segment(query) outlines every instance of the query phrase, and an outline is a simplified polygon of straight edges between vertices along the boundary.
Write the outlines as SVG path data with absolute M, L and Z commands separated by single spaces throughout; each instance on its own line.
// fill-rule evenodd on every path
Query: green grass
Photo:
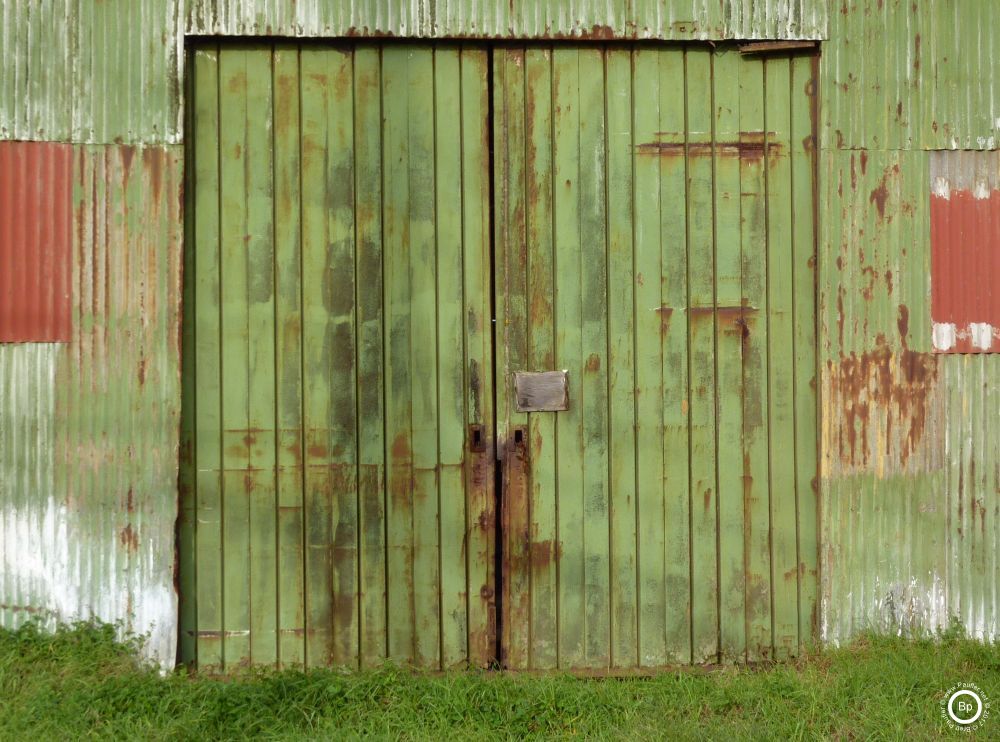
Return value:
M 995 699 L 1000 699 L 1000 647 L 963 639 L 957 631 L 924 640 L 867 637 L 846 648 L 818 653 L 793 663 L 751 669 L 679 670 L 648 678 L 582 679 L 561 675 L 536 676 L 468 672 L 421 674 L 390 667 L 358 674 L 333 671 L 256 672 L 225 678 L 186 675 L 182 670 L 165 677 L 136 660 L 135 643 L 116 643 L 112 626 L 75 625 L 50 635 L 30 624 L 16 631 L 0 631 L 0 739 L 38 740 L 83 738 L 144 739 L 285 739 L 378 737 L 420 739 L 468 739 L 533 737 L 743 739 L 928 739 L 940 736 L 962 737 L 943 726 L 938 705 L 944 691 L 955 682 L 973 682 Z M 974 736 L 1000 738 L 1000 713 L 995 713 Z

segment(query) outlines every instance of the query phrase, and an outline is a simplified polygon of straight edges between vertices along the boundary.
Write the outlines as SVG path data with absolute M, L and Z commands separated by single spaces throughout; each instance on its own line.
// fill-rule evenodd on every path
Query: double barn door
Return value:
M 744 57 L 734 49 L 693 46 L 423 46 L 390 43 L 341 46 L 203 46 L 190 58 L 180 540 L 181 660 L 217 669 L 246 663 L 371 666 L 387 658 L 432 668 L 499 663 L 510 668 L 618 669 L 788 656 L 812 636 L 817 586 L 813 62 L 810 57 Z

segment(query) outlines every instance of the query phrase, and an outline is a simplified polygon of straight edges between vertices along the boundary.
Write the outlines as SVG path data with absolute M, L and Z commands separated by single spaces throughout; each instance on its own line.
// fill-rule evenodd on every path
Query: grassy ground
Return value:
M 473 672 L 438 675 L 416 674 L 389 667 L 359 674 L 332 671 L 255 673 L 233 678 L 188 677 L 181 672 L 165 677 L 137 662 L 132 646 L 115 643 L 111 627 L 76 626 L 50 636 L 29 625 L 17 631 L 0 631 L 0 739 L 36 740 L 84 738 L 145 739 L 294 739 L 373 736 L 388 738 L 467 739 L 531 737 L 745 739 L 927 739 L 941 736 L 962 737 L 942 724 L 939 703 L 944 691 L 956 682 L 973 682 L 994 699 L 1000 699 L 1000 645 L 985 645 L 950 635 L 918 641 L 869 637 L 848 648 L 820 653 L 793 663 L 766 668 L 668 672 L 652 678 L 583 680 L 564 676 L 521 676 Z M 973 736 L 1000 739 L 1000 710 Z

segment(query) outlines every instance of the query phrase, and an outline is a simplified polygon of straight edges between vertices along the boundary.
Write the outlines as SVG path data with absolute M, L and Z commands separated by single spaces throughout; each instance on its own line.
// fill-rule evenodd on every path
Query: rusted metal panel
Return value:
M 996 51 L 1000 44 L 1000 27 L 996 22 L 996 3 L 991 0 L 850 0 L 830 4 L 829 41 L 824 44 L 821 67 L 824 93 L 824 147 L 881 150 L 916 149 L 994 149 L 1000 142 L 1000 68 Z
M 0 139 L 103 143 L 180 143 L 181 79 L 183 32 L 183 0 L 46 0 L 9 0 L 0 7 L 0 67 L 5 71 L 0 82 Z
M 499 0 L 405 0 L 390 3 L 371 1 L 333 4 L 324 0 L 187 0 L 187 33 L 222 35 L 335 36 L 390 36 L 432 38 L 457 37 L 498 38 L 657 39 L 824 39 L 827 23 L 827 3 L 822 0 L 599 0 L 519 0 L 510 3 Z
M 0 600 L 5 626 L 39 615 L 49 623 L 94 617 L 121 624 L 124 630 L 150 634 L 145 653 L 168 667 L 174 663 L 177 623 L 174 584 L 174 524 L 176 517 L 177 432 L 179 415 L 179 290 L 182 156 L 179 148 L 90 147 L 73 148 L 73 333 L 68 345 L 0 345 L 0 504 L 3 514 L 4 575 Z
M 71 204 L 72 148 L 68 145 L 44 143 L 0 142 L 0 342 L 57 342 L 71 340 Z
M 988 352 L 1000 349 L 1000 292 L 994 284 L 996 276 L 1000 275 L 1000 155 L 996 152 L 932 152 L 930 156 L 930 228 L 932 261 L 931 290 L 932 341 L 935 352 Z

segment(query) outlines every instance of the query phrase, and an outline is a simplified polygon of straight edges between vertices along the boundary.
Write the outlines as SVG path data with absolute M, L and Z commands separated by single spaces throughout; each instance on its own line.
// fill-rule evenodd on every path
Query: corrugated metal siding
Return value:
M 70 195 L 72 152 L 70 145 L 43 143 L 0 142 L 0 342 L 56 342 L 69 340 L 71 331 L 70 277 L 71 255 L 71 206 Z
M 71 20 L 77 0 L 51 0 L 45 3 L 34 0 L 7 0 L 0 5 L 0 83 L 0 138 L 67 141 L 70 135 L 73 92 L 71 59 L 75 48 L 75 36 Z
M 76 42 L 73 61 L 73 109 L 72 138 L 74 142 L 113 143 L 177 143 L 181 141 L 183 9 L 181 0 L 75 0 Z
M 332 3 L 325 0 L 188 0 L 186 30 L 193 34 L 316 36 L 378 35 L 422 37 L 451 37 L 536 38 L 572 37 L 673 39 L 782 38 L 824 39 L 827 25 L 827 3 L 822 0 L 635 0 L 521 0 L 509 3 L 498 0 L 406 0 L 396 3 L 373 0 Z
M 996 587 L 1000 507 L 996 478 L 1000 461 L 995 426 L 1000 370 L 993 357 L 940 356 L 932 352 L 931 170 L 932 148 L 995 147 L 998 74 L 992 6 L 986 2 L 871 2 L 846 2 L 831 18 L 831 40 L 823 46 L 822 83 L 825 152 L 821 156 L 820 323 L 821 385 L 821 639 L 840 642 L 867 628 L 888 631 L 933 630 L 958 618 L 972 635 L 998 636 Z
M 182 0 L 46 0 L 5 0 L 0 11 L 0 67 L 5 71 L 0 80 L 0 138 L 95 143 L 173 143 L 180 142 L 182 17 Z
M 60 563 L 65 563 L 54 550 L 71 548 L 64 532 L 56 532 L 52 498 L 54 487 L 54 444 L 55 368 L 62 346 L 55 344 L 0 345 L 0 496 L 0 536 L 3 559 L 0 617 L 4 626 L 14 626 L 33 616 L 49 620 L 59 614 L 68 581 L 65 571 L 60 575 L 52 574 Z
M 173 579 L 179 389 L 178 357 L 182 160 L 180 148 L 93 147 L 74 149 L 74 335 L 68 346 L 0 346 L 0 500 L 4 521 L 3 621 L 11 626 L 34 614 L 60 621 L 95 616 L 141 633 L 151 632 L 149 654 L 168 665 L 173 663 L 176 638 L 176 599 Z
M 893 455 L 887 448 L 863 470 L 840 471 L 824 485 L 821 639 L 840 642 L 863 630 L 903 632 L 944 628 L 956 617 L 973 637 L 996 638 L 1000 633 L 1000 603 L 998 599 L 1000 540 L 1000 438 L 995 411 L 1000 407 L 1000 359 L 993 355 L 951 356 L 925 354 L 928 373 L 920 385 L 924 415 L 922 442 L 912 452 L 905 472 L 889 471 L 883 460 Z M 894 356 L 886 363 L 890 380 L 905 379 L 905 356 Z M 835 444 L 827 454 L 836 457 Z
M 928 153 L 911 151 L 876 151 L 854 152 L 829 150 L 822 152 L 819 178 L 821 191 L 820 272 L 820 350 L 823 357 L 834 360 L 885 346 L 894 350 L 930 351 L 930 329 L 928 301 L 930 291 L 929 202 L 927 189 Z
M 824 147 L 880 149 L 995 148 L 1000 141 L 1000 26 L 996 22 L 997 5 L 993 0 L 846 0 L 830 13 L 829 42 L 823 45 Z

